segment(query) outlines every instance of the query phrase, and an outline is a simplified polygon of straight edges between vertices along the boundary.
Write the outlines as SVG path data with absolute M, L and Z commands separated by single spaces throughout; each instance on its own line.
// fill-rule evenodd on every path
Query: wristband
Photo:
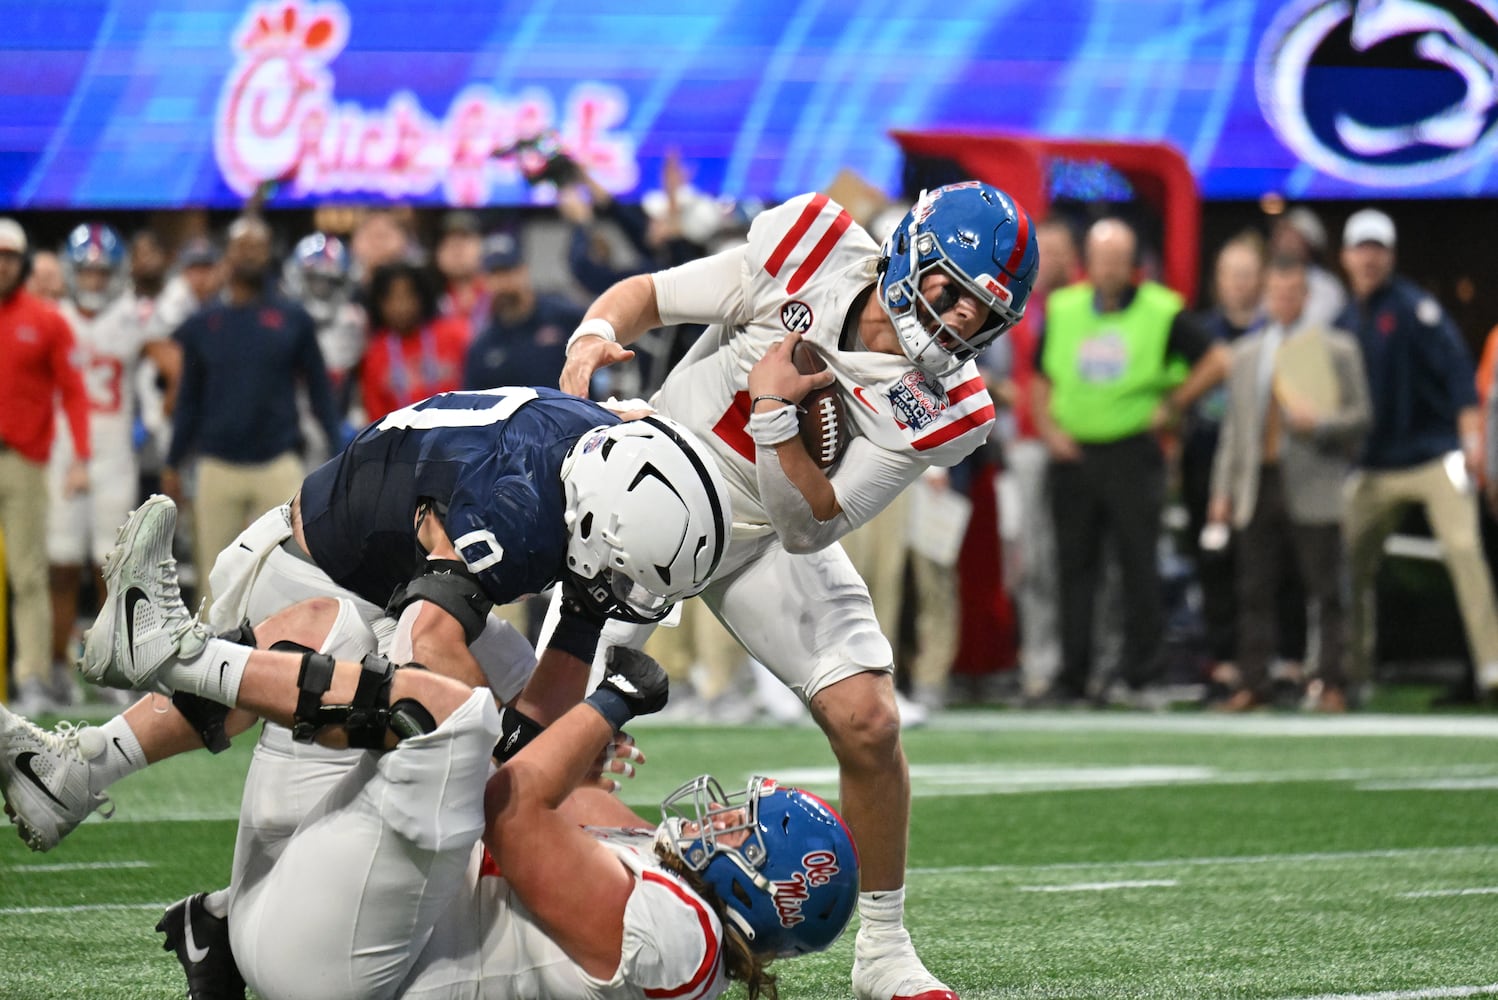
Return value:
M 606 688 L 599 688 L 585 698 L 584 702 L 600 713 L 617 734 L 634 716 L 625 698 L 617 692 Z
M 796 413 L 796 409 L 794 405 L 781 407 L 771 411 L 751 413 L 748 425 L 749 433 L 758 446 L 771 447 L 789 440 L 799 434 L 800 428 Z
M 564 357 L 569 354 L 575 342 L 584 337 L 597 337 L 605 341 L 613 343 L 618 343 L 616 332 L 611 323 L 601 317 L 595 317 L 583 321 L 571 335 L 568 340 L 564 349 Z

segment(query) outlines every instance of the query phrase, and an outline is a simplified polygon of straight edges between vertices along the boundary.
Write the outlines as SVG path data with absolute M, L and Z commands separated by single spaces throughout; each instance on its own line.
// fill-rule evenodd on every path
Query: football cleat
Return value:
M 244 1000 L 246 984 L 237 967 L 231 950 L 228 920 L 214 916 L 203 906 L 207 893 L 196 893 L 170 906 L 156 926 L 156 930 L 165 934 L 163 950 L 175 952 L 188 980 L 187 1000 Z
M 166 496 L 154 495 L 132 513 L 121 528 L 103 569 L 106 595 L 94 624 L 86 633 L 79 669 L 88 680 L 108 687 L 166 691 L 156 677 L 162 666 L 175 659 L 190 659 L 200 654 L 211 634 L 188 610 L 182 602 L 172 550 L 176 521 L 176 506 Z
M 90 792 L 88 760 L 103 749 L 104 733 L 92 727 L 78 727 L 64 721 L 51 733 L 0 706 L 0 795 L 5 799 L 5 812 L 18 829 L 20 837 L 32 851 L 50 851 L 94 810 L 107 806 L 102 815 L 111 816 L 114 812 L 107 795 Z
M 856 939 L 852 983 L 856 1000 L 959 1000 L 958 995 L 934 977 L 925 967 L 916 954 L 907 932 L 902 927 L 897 934 L 882 932 L 876 936 L 861 929 Z

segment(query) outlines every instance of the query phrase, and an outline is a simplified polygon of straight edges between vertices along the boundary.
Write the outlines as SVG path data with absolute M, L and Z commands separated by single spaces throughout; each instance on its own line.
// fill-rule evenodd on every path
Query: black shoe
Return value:
M 181 900 L 169 907 L 155 929 L 167 935 L 162 950 L 175 951 L 187 978 L 187 1000 L 244 1000 L 246 986 L 231 953 L 228 919 L 213 916 L 203 906 L 207 893 L 199 893 Z

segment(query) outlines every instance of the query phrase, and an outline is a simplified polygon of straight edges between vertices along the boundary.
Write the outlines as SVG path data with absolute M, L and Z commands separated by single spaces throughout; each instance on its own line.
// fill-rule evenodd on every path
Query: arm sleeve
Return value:
M 828 521 L 817 521 L 801 491 L 787 478 L 780 464 L 775 447 L 756 447 L 756 475 L 763 504 L 784 548 L 790 553 L 807 553 L 821 550 L 870 520 L 925 471 L 926 464 L 912 457 L 883 449 L 863 437 L 855 437 L 850 442 L 831 481 L 842 512 Z
M 1437 355 L 1438 363 L 1446 378 L 1454 410 L 1478 406 L 1475 369 L 1469 349 L 1449 317 L 1443 311 L 1438 323 L 1427 325 L 1426 335 L 1416 339 L 1428 345 L 1427 349 Z
M 335 401 L 325 362 L 317 342 L 314 323 L 308 315 L 302 314 L 302 334 L 300 340 L 300 363 L 307 386 L 311 406 L 323 428 L 330 451 L 337 452 L 342 434 L 342 419 Z
M 1212 335 L 1192 316 L 1183 310 L 1178 312 L 1172 321 L 1166 348 L 1167 356 L 1177 355 L 1184 358 L 1189 364 L 1194 365 L 1213 345 Z
M 198 351 L 194 332 L 195 324 L 190 317 L 177 331 L 176 338 L 183 350 L 183 364 L 176 404 L 172 419 L 173 430 L 170 448 L 164 464 L 176 468 L 195 445 L 195 434 L 200 421 L 203 369 L 203 363 Z
M 572 276 L 577 283 L 592 294 L 599 295 L 619 281 L 641 272 L 637 269 L 617 269 L 595 259 L 592 254 L 592 232 L 588 226 L 573 226 L 569 245 L 568 262 Z
M 748 249 L 746 245 L 655 273 L 652 277 L 656 290 L 657 306 L 664 326 L 687 323 L 732 325 L 748 320 L 748 299 L 745 276 L 748 266 Z
M 90 458 L 89 422 L 88 417 L 89 405 L 81 374 L 72 359 L 75 341 L 72 328 L 60 314 L 52 313 L 55 328 L 53 339 L 52 366 L 73 441 L 75 455 L 80 459 Z

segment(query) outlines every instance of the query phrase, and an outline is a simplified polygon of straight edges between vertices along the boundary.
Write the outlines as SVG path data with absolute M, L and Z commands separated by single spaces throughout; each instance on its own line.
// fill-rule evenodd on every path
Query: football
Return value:
M 830 470 L 841 457 L 849 438 L 846 409 L 836 381 L 823 388 L 812 391 L 801 401 L 800 437 L 808 453 L 820 469 Z M 803 374 L 813 374 L 826 370 L 827 364 L 814 346 L 802 340 L 792 351 L 792 360 L 797 370 Z

